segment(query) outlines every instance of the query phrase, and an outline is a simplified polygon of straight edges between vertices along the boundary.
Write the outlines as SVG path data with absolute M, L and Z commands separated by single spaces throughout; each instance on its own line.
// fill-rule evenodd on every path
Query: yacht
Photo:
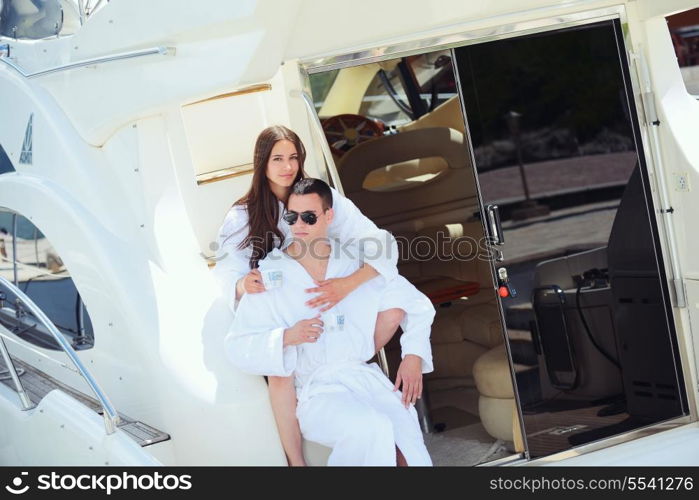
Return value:
M 233 316 L 222 290 L 218 230 L 229 207 L 250 188 L 254 139 L 267 125 L 284 124 L 298 133 L 308 150 L 306 173 L 326 180 L 399 243 L 398 270 L 432 300 L 436 313 L 431 334 L 435 371 L 425 376 L 425 392 L 416 409 L 434 465 L 699 465 L 698 381 L 699 305 L 699 239 L 693 222 L 699 208 L 699 145 L 694 134 L 699 127 L 699 2 L 695 0 L 541 0 L 482 2 L 409 0 L 373 2 L 238 0 L 0 0 L 0 465 L 286 465 L 264 378 L 241 373 L 226 359 L 222 346 Z M 376 358 L 389 377 L 394 377 L 400 358 L 399 331 Z M 303 442 L 308 464 L 325 465 L 329 450 L 318 443 Z

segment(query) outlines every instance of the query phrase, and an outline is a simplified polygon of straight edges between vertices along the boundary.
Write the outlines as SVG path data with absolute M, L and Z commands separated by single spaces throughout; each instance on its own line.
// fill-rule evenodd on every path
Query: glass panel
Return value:
M 9 158 L 2 147 L 0 145 L 0 174 L 11 172 L 14 172 L 15 170 Z
M 668 25 L 682 75 L 688 92 L 699 99 L 699 8 L 676 14 L 667 18 Z
M 647 202 L 648 191 L 645 171 L 636 151 L 637 138 L 625 84 L 629 73 L 620 64 L 618 25 L 607 23 L 486 43 L 454 49 L 483 204 L 498 206 L 505 244 L 497 247 L 503 259 L 494 263 L 503 286 L 501 303 L 530 456 L 542 456 L 682 414 L 686 406 L 681 374 L 674 363 L 677 351 L 665 279 L 659 271 L 655 221 Z
M 410 123 L 414 117 L 399 68 L 400 59 L 381 62 L 381 69 L 372 81 L 363 98 L 360 114 L 383 121 L 388 127 L 398 127 Z M 456 90 L 449 50 L 435 52 L 407 57 L 405 61 L 416 81 L 420 98 L 424 101 L 428 112 L 433 110 L 438 106 L 456 95 Z
M 0 34 L 9 37 L 20 39 L 40 39 L 57 35 L 61 30 L 63 23 L 63 13 L 60 1 L 56 0 L 6 0 L 0 3 Z
M 317 113 L 321 108 L 340 70 L 335 70 L 317 74 L 310 77 L 311 91 L 314 101 Z
M 337 77 L 326 102 L 361 103 L 361 108 L 332 107 L 335 113 L 362 113 L 367 120 L 384 119 L 384 133 L 346 146 L 337 161 L 338 171 L 346 194 L 367 217 L 394 235 L 399 249 L 398 268 L 400 273 L 431 300 L 436 310 L 430 338 L 434 370 L 425 376 L 423 395 L 417 406 L 426 444 L 435 465 L 465 466 L 474 465 L 522 451 L 521 440 L 513 425 L 514 392 L 503 342 L 504 335 L 488 260 L 483 251 L 483 225 L 473 214 L 479 210 L 476 184 L 464 131 L 465 127 L 449 52 L 442 51 L 343 69 Z M 377 72 L 383 69 L 396 97 L 405 105 L 409 103 L 398 64 L 414 73 L 417 88 L 427 111 L 417 121 L 401 110 Z M 495 394 L 479 409 L 478 373 L 488 373 L 498 370 Z M 389 376 L 394 380 L 401 361 L 400 329 L 385 347 Z M 341 114 L 345 129 L 360 127 L 363 132 L 371 125 L 359 120 L 353 123 Z M 326 129 L 326 136 L 331 147 L 340 139 Z M 339 92 L 339 88 L 350 76 L 355 78 Z M 323 73 L 311 75 L 311 83 Z M 320 118 L 336 118 L 330 114 Z
M 91 320 L 75 286 L 61 258 L 44 235 L 26 218 L 6 210 L 0 210 L 0 254 L 2 258 L 0 268 L 3 277 L 16 283 L 21 291 L 28 295 L 56 326 L 72 343 L 75 348 L 82 349 L 94 346 L 94 335 Z M 27 308 L 17 303 L 17 298 L 11 290 L 1 290 L 5 295 L 5 303 L 0 313 L 0 323 L 17 335 L 34 344 L 48 349 L 60 349 L 44 326 L 40 325 Z

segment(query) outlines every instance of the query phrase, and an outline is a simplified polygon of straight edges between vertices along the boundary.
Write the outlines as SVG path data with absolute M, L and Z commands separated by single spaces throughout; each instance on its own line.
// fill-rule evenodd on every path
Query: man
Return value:
M 331 190 L 322 180 L 305 178 L 293 186 L 284 220 L 291 226 L 294 242 L 283 251 L 274 250 L 259 264 L 262 275 L 281 271 L 281 286 L 260 294 L 246 294 L 241 301 L 230 332 L 226 339 L 226 351 L 232 362 L 245 372 L 271 376 L 294 376 L 298 399 L 297 415 L 301 431 L 305 438 L 333 448 L 327 465 L 396 465 L 396 446 L 410 465 L 431 465 L 419 426 L 415 409 L 409 404 L 403 404 L 397 388 L 405 381 L 411 381 L 408 391 L 422 392 L 421 374 L 433 371 L 429 335 L 435 312 L 429 300 L 412 286 L 408 292 L 382 300 L 383 283 L 379 280 L 369 280 L 321 316 L 306 304 L 305 290 L 314 286 L 314 282 L 349 275 L 363 263 L 360 256 L 346 255 L 341 247 L 327 238 L 327 229 L 333 217 Z M 399 367 L 395 387 L 375 364 L 366 364 L 375 354 L 374 331 L 379 304 L 384 308 L 404 308 L 409 303 L 416 312 L 401 337 L 403 359 Z

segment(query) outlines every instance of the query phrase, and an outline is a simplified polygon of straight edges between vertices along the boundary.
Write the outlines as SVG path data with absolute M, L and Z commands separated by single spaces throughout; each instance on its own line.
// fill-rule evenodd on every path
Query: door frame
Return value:
M 678 301 L 677 293 L 684 294 L 681 284 L 681 271 L 675 232 L 669 228 L 665 218 L 660 216 L 660 207 L 669 207 L 670 203 L 664 189 L 659 189 L 656 160 L 660 155 L 659 145 L 650 140 L 649 121 L 644 114 L 643 87 L 639 74 L 645 70 L 638 66 L 645 63 L 633 61 L 640 58 L 628 50 L 632 46 L 625 4 L 600 8 L 577 12 L 557 13 L 555 7 L 544 9 L 549 12 L 547 16 L 518 21 L 514 20 L 508 21 L 514 14 L 485 19 L 493 24 L 487 27 L 473 28 L 474 22 L 451 25 L 428 37 L 423 32 L 422 37 L 393 44 L 375 46 L 358 51 L 346 52 L 298 60 L 301 79 L 306 88 L 310 90 L 309 75 L 316 73 L 356 66 L 439 50 L 456 48 L 470 45 L 596 23 L 601 21 L 618 19 L 620 21 L 630 82 L 641 139 L 639 155 L 642 151 L 651 183 L 651 197 L 657 226 L 664 238 L 659 241 L 661 247 L 665 274 L 675 286 L 670 290 L 673 307 L 686 307 L 682 296 Z M 681 322 L 680 314 L 672 313 L 676 329 Z M 684 376 L 690 376 L 689 371 L 683 370 Z
M 671 305 L 668 309 L 670 327 L 674 334 L 678 348 L 687 348 L 679 307 L 686 307 L 676 294 L 677 288 L 671 290 L 669 285 L 682 280 L 681 276 L 675 276 L 680 263 L 674 231 L 670 230 L 658 207 L 669 207 L 670 203 L 662 189 L 658 189 L 656 157 L 660 156 L 659 145 L 648 139 L 651 125 L 644 114 L 640 69 L 630 53 L 631 41 L 625 4 L 606 7 L 575 12 L 556 13 L 556 7 L 546 9 L 547 16 L 522 20 L 512 20 L 513 14 L 486 19 L 493 25 L 486 27 L 474 27 L 475 22 L 452 25 L 432 33 L 422 33 L 420 38 L 346 52 L 297 60 L 302 83 L 306 89 L 310 89 L 309 75 L 321 72 L 351 67 L 434 51 L 454 48 L 574 27 L 610 20 L 619 20 L 623 38 L 621 42 L 626 60 L 621 61 L 625 78 L 629 79 L 631 121 L 639 142 L 637 152 L 646 169 L 643 181 L 647 198 L 652 205 L 657 233 L 656 251 L 663 265 L 658 268 L 664 273 L 663 294 L 669 293 Z M 590 452 L 684 425 L 693 421 L 691 413 L 686 415 L 566 450 L 534 461 L 551 462 Z M 516 377 L 511 373 L 526 458 L 530 462 L 529 452 L 523 425 L 521 407 L 516 386 Z M 684 383 L 682 387 L 687 395 L 691 393 L 691 374 L 688 364 L 677 358 Z M 511 370 L 512 361 L 509 345 L 505 342 Z M 503 313 L 499 304 L 502 326 L 506 329 Z M 481 197 L 476 173 L 479 202 Z M 534 15 L 543 11 L 537 9 Z
M 658 203 L 653 198 L 653 190 L 650 185 L 652 171 L 648 149 L 650 141 L 643 133 L 642 127 L 648 127 L 650 119 L 642 115 L 636 98 L 638 85 L 634 85 L 628 48 L 628 30 L 624 30 L 620 17 L 614 17 L 601 22 L 609 22 L 615 36 L 622 83 L 624 87 L 629 113 L 629 120 L 639 165 L 645 201 L 648 205 L 651 228 L 656 265 L 659 273 L 661 293 L 675 370 L 680 396 L 680 404 L 684 412 L 689 413 L 688 401 L 687 372 L 681 359 L 677 322 L 673 308 L 677 306 L 678 297 L 672 293 L 671 284 L 677 282 L 674 278 L 674 268 L 670 273 L 667 253 L 663 247 L 662 237 L 672 233 L 665 225 L 661 225 L 656 207 Z M 505 345 L 508 357 L 518 414 L 527 459 L 532 461 L 515 369 L 507 333 L 504 302 L 496 295 L 503 328 Z M 484 232 L 490 242 L 493 237 L 485 216 L 487 206 L 483 199 L 478 172 L 476 165 L 465 103 L 463 98 L 460 103 L 472 162 Z M 494 287 L 498 288 L 498 262 L 494 258 L 490 261 Z M 461 96 L 462 84 L 459 71 L 454 67 L 459 96 Z M 568 30 L 568 26 L 542 31 L 549 33 L 554 33 Z M 576 24 L 575 27 L 595 25 L 601 21 L 595 21 Z M 671 241 L 670 248 L 674 252 L 669 252 L 672 257 L 676 256 L 676 245 Z M 457 46 L 451 49 L 452 61 L 456 61 L 456 52 Z M 535 33 L 516 34 L 516 38 L 529 36 Z M 563 454 L 576 447 L 572 447 L 553 454 Z M 502 266 L 507 268 L 507 263 L 503 261 Z M 669 203 L 659 205 L 669 207 Z M 655 188 L 656 193 L 663 192 Z M 494 251 L 497 252 L 497 247 L 493 246 Z

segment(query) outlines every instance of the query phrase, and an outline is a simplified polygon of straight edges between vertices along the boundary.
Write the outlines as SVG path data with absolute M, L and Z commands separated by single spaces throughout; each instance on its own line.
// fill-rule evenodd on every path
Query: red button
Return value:
M 499 296 L 504 298 L 509 296 L 509 291 L 507 287 L 505 286 L 500 286 L 498 290 Z

